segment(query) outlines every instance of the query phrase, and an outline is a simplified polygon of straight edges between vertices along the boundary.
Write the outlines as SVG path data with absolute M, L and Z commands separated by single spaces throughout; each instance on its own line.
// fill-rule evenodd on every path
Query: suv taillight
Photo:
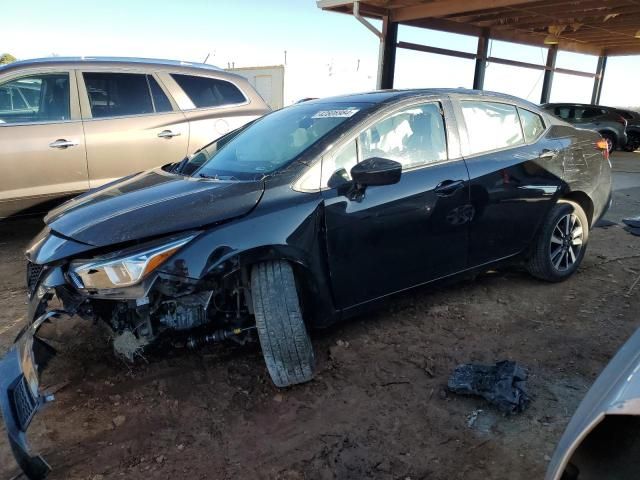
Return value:
M 601 138 L 595 144 L 596 148 L 602 152 L 604 158 L 607 160 L 609 159 L 609 146 L 607 141 L 603 138 Z
M 628 123 L 626 119 L 625 118 L 621 116 L 616 116 L 618 117 L 613 120 L 621 124 L 625 127 L 626 127 Z

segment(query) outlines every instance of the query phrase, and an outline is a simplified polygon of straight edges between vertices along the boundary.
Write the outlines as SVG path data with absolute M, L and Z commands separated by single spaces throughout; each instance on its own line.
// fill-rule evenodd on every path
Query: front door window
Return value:
M 0 124 L 21 124 L 65 121 L 70 119 L 70 100 L 69 75 L 65 73 L 55 73 L 53 74 L 41 74 L 22 77 L 0 84 Z

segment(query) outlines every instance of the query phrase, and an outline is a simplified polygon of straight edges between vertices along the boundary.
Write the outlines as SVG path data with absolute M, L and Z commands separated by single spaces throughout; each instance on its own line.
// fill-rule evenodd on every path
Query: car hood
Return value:
M 50 229 L 65 237 L 87 244 L 99 247 L 196 228 L 227 220 L 247 214 L 258 204 L 264 190 L 263 181 L 231 182 L 192 178 L 170 174 L 159 168 L 127 177 L 86 193 L 62 205 L 49 213 L 45 220 Z
M 565 469 L 574 452 L 587 435 L 608 415 L 640 415 L 640 328 L 634 334 L 617 353 L 597 379 L 580 404 L 569 423 L 558 445 L 550 462 L 545 479 L 550 480 L 560 480 Z

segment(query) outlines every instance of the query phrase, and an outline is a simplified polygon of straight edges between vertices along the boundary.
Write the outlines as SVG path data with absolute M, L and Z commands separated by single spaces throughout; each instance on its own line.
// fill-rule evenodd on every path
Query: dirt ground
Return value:
M 640 285 L 629 294 L 629 289 L 640 273 L 640 240 L 616 225 L 592 230 L 587 256 L 578 274 L 563 284 L 544 284 L 515 269 L 489 273 L 462 284 L 423 288 L 393 299 L 381 309 L 313 336 L 319 363 L 317 378 L 311 383 L 280 391 L 271 385 L 258 347 L 226 347 L 149 357 L 148 362 L 129 366 L 116 359 L 104 337 L 92 326 L 71 322 L 61 327 L 63 353 L 55 359 L 44 383 L 56 391 L 57 400 L 37 417 L 30 431 L 30 440 L 55 469 L 50 479 L 206 479 L 217 478 L 343 479 L 358 478 L 395 479 L 542 479 L 548 460 L 578 402 L 610 358 L 637 327 L 640 308 Z M 532 404 L 523 414 L 504 417 L 481 399 L 459 397 L 445 392 L 446 379 L 457 363 L 492 362 L 505 359 L 519 361 L 529 369 Z M 0 234 L 0 354 L 7 349 L 25 318 L 24 266 L 21 249 L 42 225 L 38 218 L 5 223 Z M 617 180 L 616 205 L 607 217 L 617 223 L 623 214 L 640 213 L 640 154 L 616 156 Z M 8 479 L 18 474 L 3 433 L 0 433 L 0 479 Z M 471 415 L 478 417 L 469 427 Z

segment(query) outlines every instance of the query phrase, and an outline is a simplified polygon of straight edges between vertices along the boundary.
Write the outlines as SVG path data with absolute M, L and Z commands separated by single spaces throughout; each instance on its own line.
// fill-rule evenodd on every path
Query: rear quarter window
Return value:
M 529 143 L 538 139 L 542 134 L 546 128 L 543 120 L 541 116 L 528 110 L 518 108 L 522 128 L 526 142 Z
M 244 103 L 247 99 L 237 86 L 225 80 L 204 77 L 180 74 L 171 74 L 172 78 L 176 81 L 195 106 L 197 108 L 217 107 Z

